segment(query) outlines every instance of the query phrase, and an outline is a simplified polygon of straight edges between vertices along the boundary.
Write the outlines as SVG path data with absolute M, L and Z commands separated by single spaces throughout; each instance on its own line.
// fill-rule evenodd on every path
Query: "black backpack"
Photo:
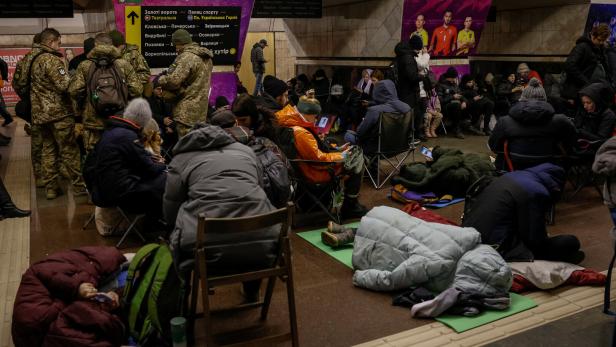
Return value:
M 45 52 L 39 52 L 38 54 L 27 56 L 30 61 L 25 61 L 21 64 L 18 64 L 13 77 L 12 84 L 13 88 L 20 98 L 20 99 L 15 106 L 15 112 L 17 116 L 25 120 L 26 122 L 31 123 L 32 112 L 31 97 L 31 77 L 32 67 L 36 59 Z M 26 66 L 28 70 L 21 70 L 25 68 Z
M 87 95 L 96 113 L 101 117 L 108 117 L 124 109 L 128 103 L 128 86 L 125 77 L 117 65 L 115 60 L 111 61 L 104 59 L 91 60 L 93 63 L 89 70 L 87 80 Z
M 398 65 L 396 60 L 393 60 L 385 72 L 385 79 L 387 79 L 393 81 L 396 86 L 398 85 L 399 77 Z
M 462 224 L 464 223 L 464 219 L 466 215 L 467 215 L 472 211 L 478 196 L 485 188 L 491 184 L 495 177 L 487 175 L 481 177 L 471 184 L 466 193 L 465 198 L 465 202 L 464 209 L 462 217 Z

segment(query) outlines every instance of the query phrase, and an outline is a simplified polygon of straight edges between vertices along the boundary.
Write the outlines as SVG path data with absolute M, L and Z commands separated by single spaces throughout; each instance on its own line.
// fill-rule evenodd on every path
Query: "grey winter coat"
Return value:
M 511 287 L 512 277 L 510 268 L 497 251 L 486 245 L 480 245 L 480 235 L 474 228 L 465 228 L 428 222 L 412 217 L 399 209 L 381 206 L 372 209 L 362 220 L 356 234 L 352 260 L 355 271 L 352 282 L 357 286 L 373 290 L 384 291 L 398 290 L 416 286 L 422 286 L 432 291 L 440 292 L 450 287 L 455 287 L 463 292 L 487 295 L 505 295 Z
M 216 126 L 205 125 L 204 127 L 194 130 L 182 137 L 173 149 L 174 157 L 170 164 L 163 205 L 165 219 L 170 223 L 175 223 L 175 228 L 171 235 L 171 246 L 177 259 L 184 260 L 193 256 L 196 237 L 198 215 L 202 213 L 210 217 L 241 217 L 257 215 L 269 212 L 275 209 L 261 187 L 262 177 L 255 154 L 251 148 L 236 142 L 227 132 Z M 227 235 L 222 234 L 206 235 L 206 242 L 213 247 L 208 252 L 221 265 L 241 267 L 245 264 L 253 264 L 257 267 L 270 264 L 276 253 L 277 236 L 279 227 L 240 234 L 234 233 Z
M 265 62 L 263 49 L 259 43 L 255 43 L 251 51 L 251 61 L 252 65 L 253 73 L 265 73 Z

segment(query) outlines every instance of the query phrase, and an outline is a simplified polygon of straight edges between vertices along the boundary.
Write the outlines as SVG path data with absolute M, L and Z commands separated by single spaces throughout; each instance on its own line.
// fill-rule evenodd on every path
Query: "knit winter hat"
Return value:
M 222 109 L 213 113 L 210 118 L 210 124 L 213 125 L 218 126 L 222 128 L 226 128 L 233 127 L 236 123 L 236 117 L 233 112 L 229 110 Z
M 534 100 L 547 101 L 547 97 L 546 93 L 539 80 L 535 78 L 532 78 L 529 83 L 527 87 L 522 91 L 521 95 L 520 100 Z
M 270 75 L 266 75 L 263 81 L 263 88 L 266 93 L 275 98 L 281 95 L 289 89 L 287 83 Z
M 310 115 L 317 115 L 321 113 L 321 108 L 320 104 L 318 100 L 314 98 L 310 98 L 306 96 L 302 96 L 299 100 L 297 107 L 300 113 Z
M 458 77 L 458 73 L 456 69 L 453 67 L 449 67 L 445 73 L 444 74 L 444 78 L 456 78 Z
M 126 43 L 125 38 L 123 34 L 117 30 L 113 30 L 108 33 L 112 40 L 113 45 L 117 47 Z
M 172 43 L 175 45 L 181 44 L 182 45 L 189 44 L 193 42 L 190 33 L 184 29 L 177 29 L 172 35 Z
M 141 98 L 137 98 L 132 100 L 131 100 L 125 109 L 123 114 L 123 118 L 133 122 L 140 126 L 142 128 L 146 126 L 152 117 L 152 112 L 150 108 L 149 104 L 145 99 Z
M 423 42 L 422 38 L 418 35 L 412 35 L 409 41 L 409 46 L 410 44 L 411 49 L 416 50 L 421 50 L 423 47 Z
M 145 133 L 150 132 L 159 132 L 160 130 L 158 123 L 152 117 L 143 128 L 143 132 Z

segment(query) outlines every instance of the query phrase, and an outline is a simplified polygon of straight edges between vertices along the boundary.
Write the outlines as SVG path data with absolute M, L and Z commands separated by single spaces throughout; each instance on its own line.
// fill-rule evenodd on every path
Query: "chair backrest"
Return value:
M 275 226 L 280 224 L 280 233 L 279 240 L 286 238 L 288 228 L 291 224 L 294 207 L 293 203 L 289 202 L 286 207 L 264 214 L 252 216 L 236 218 L 208 218 L 204 214 L 199 215 L 198 223 L 196 248 L 205 247 L 205 234 L 224 234 L 228 235 L 234 233 L 248 232 Z
M 563 146 L 562 143 L 558 142 L 553 145 L 552 153 L 542 153 L 539 149 L 544 148 L 550 145 L 551 139 L 543 138 L 523 138 L 522 140 L 526 142 L 524 146 L 526 149 L 525 153 L 516 152 L 516 150 L 512 144 L 515 139 L 505 139 L 503 146 L 503 154 L 507 172 L 511 171 L 524 169 L 544 163 L 548 163 L 560 164 L 567 156 L 567 152 Z M 536 147 L 537 151 L 534 150 Z
M 404 114 L 398 113 L 392 113 L 382 112 L 379 118 L 379 127 L 378 150 L 379 153 L 398 153 L 409 149 L 411 142 L 410 134 L 412 130 L 412 112 L 410 111 Z

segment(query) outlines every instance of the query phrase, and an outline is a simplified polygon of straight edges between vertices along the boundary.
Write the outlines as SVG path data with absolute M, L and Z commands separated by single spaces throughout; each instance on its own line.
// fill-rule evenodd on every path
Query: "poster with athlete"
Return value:
M 491 4 L 491 0 L 436 0 L 432 1 L 416 0 L 404 0 L 402 35 L 403 40 L 408 39 L 413 35 L 417 35 L 422 38 L 424 46 L 433 57 L 465 57 L 474 53 L 478 44 Z

